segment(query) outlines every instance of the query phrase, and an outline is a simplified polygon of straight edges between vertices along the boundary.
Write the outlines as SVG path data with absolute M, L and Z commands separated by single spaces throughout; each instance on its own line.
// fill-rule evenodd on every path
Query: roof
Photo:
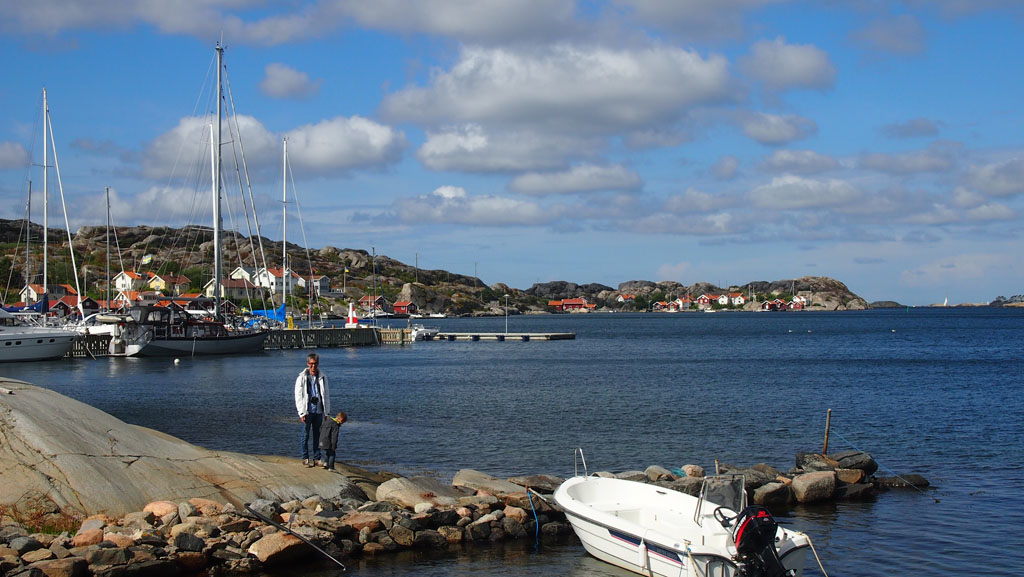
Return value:
M 159 279 L 169 284 L 186 284 L 192 282 L 188 278 L 182 275 L 163 274 L 161 275 L 153 275 L 153 280 Z
M 414 304 L 410 301 L 399 301 L 394 303 L 395 308 L 396 307 L 407 307 Z

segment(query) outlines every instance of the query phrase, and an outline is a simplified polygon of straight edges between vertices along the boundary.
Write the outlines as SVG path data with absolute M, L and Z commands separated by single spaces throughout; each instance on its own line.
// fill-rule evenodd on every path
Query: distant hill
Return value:
M 631 280 L 612 287 L 596 283 L 582 284 L 566 281 L 538 283 L 526 289 L 514 288 L 500 282 L 488 285 L 482 279 L 442 270 L 423 270 L 383 255 L 374 256 L 365 250 L 329 246 L 309 250 L 290 242 L 287 247 L 290 268 L 300 275 L 321 274 L 330 277 L 334 290 L 330 299 L 336 313 L 343 313 L 347 302 L 368 294 L 381 294 L 390 302 L 408 300 L 417 304 L 423 312 L 484 315 L 504 314 L 504 295 L 509 295 L 510 314 L 548 311 L 548 300 L 583 297 L 602 310 L 642 310 L 649 303 L 688 295 L 695 298 L 701 294 L 739 293 L 760 300 L 798 295 L 806 297 L 812 310 L 860 310 L 885 304 L 866 302 L 838 280 L 814 276 L 772 281 L 756 281 L 724 288 L 702 281 L 688 286 L 674 281 Z M 186 275 L 197 291 L 212 275 L 213 231 L 208 227 L 191 226 L 183 228 L 137 226 L 116 228 L 110 239 L 112 275 L 124 269 Z M 74 234 L 75 261 L 87 282 L 86 292 L 99 297 L 104 282 L 107 256 L 107 228 L 87 225 Z M 254 261 L 253 254 L 265 253 L 268 267 L 280 268 L 283 243 L 266 238 L 249 238 L 226 231 L 222 233 L 224 241 L 224 276 L 238 266 L 263 267 L 262 259 Z M 1 278 L 10 279 L 5 301 L 12 302 L 26 282 L 23 277 L 25 256 L 23 220 L 0 220 L 0 240 L 5 248 L 0 263 Z M 51 229 L 49 235 L 51 261 L 49 268 L 50 283 L 72 282 L 65 230 Z M 42 269 L 40 244 L 42 226 L 31 225 L 34 283 Z M 632 303 L 620 303 L 617 298 L 625 293 L 639 297 Z M 998 298 L 998 303 L 1020 303 L 1024 297 Z M 141 263 L 146 255 L 152 255 L 152 261 L 144 267 Z M 757 308 L 749 302 L 746 308 Z

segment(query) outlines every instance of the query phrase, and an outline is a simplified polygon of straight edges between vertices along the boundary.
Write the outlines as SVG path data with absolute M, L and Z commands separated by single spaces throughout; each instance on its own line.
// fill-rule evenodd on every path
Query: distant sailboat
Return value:
M 943 307 L 948 307 L 948 297 L 944 298 Z

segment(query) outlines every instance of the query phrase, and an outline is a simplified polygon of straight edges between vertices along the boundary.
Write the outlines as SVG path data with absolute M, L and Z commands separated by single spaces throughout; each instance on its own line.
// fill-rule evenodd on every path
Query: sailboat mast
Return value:
M 49 114 L 46 89 L 44 87 L 43 92 L 43 194 L 43 267 L 42 284 L 44 295 L 48 296 L 47 274 L 48 250 L 48 222 L 47 218 L 48 210 L 48 139 L 47 125 L 49 120 Z
M 287 189 L 287 139 L 283 138 L 283 181 L 282 204 L 283 211 L 282 222 L 283 229 L 282 250 L 282 305 L 286 307 L 287 285 Z
M 26 288 L 31 282 L 30 244 L 31 238 L 31 207 L 32 185 L 32 181 L 28 180 L 28 197 L 26 207 L 26 214 L 25 218 L 26 228 L 26 243 L 25 278 Z
M 214 311 L 215 317 L 219 318 L 221 310 L 221 275 L 222 271 L 221 238 L 221 208 L 220 203 L 221 173 L 221 152 L 222 108 L 222 82 L 223 54 L 224 48 L 218 43 L 216 47 L 217 55 L 217 121 L 214 151 L 214 188 L 213 195 L 214 229 L 213 233 L 214 247 L 214 297 L 215 307 Z
M 106 217 L 106 280 L 106 308 L 110 310 L 110 249 L 110 212 L 109 187 L 105 187 Z

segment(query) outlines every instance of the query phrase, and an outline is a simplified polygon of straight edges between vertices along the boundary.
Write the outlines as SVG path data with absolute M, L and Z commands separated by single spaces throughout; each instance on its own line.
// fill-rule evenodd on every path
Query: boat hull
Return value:
M 731 534 L 714 519 L 715 503 L 703 502 L 699 516 L 695 514 L 698 498 L 657 486 L 623 480 L 592 477 L 576 477 L 566 481 L 555 493 L 555 501 L 563 508 L 570 523 L 587 552 L 598 559 L 638 574 L 664 576 L 696 575 L 711 577 L 740 577 L 742 569 L 735 559 L 736 550 L 731 540 Z M 778 545 L 780 561 L 797 576 L 802 575 L 809 543 L 804 535 L 780 529 Z M 693 520 L 700 517 L 701 524 Z
M 0 332 L 0 362 L 10 362 L 44 360 L 64 357 L 71 350 L 77 334 L 69 331 L 30 327 L 19 327 L 15 330 L 6 329 Z
M 176 356 L 219 355 L 254 353 L 262 351 L 264 342 L 268 334 L 264 331 L 245 334 L 211 337 L 175 337 L 155 338 L 141 344 L 127 344 L 125 351 L 126 356 Z

